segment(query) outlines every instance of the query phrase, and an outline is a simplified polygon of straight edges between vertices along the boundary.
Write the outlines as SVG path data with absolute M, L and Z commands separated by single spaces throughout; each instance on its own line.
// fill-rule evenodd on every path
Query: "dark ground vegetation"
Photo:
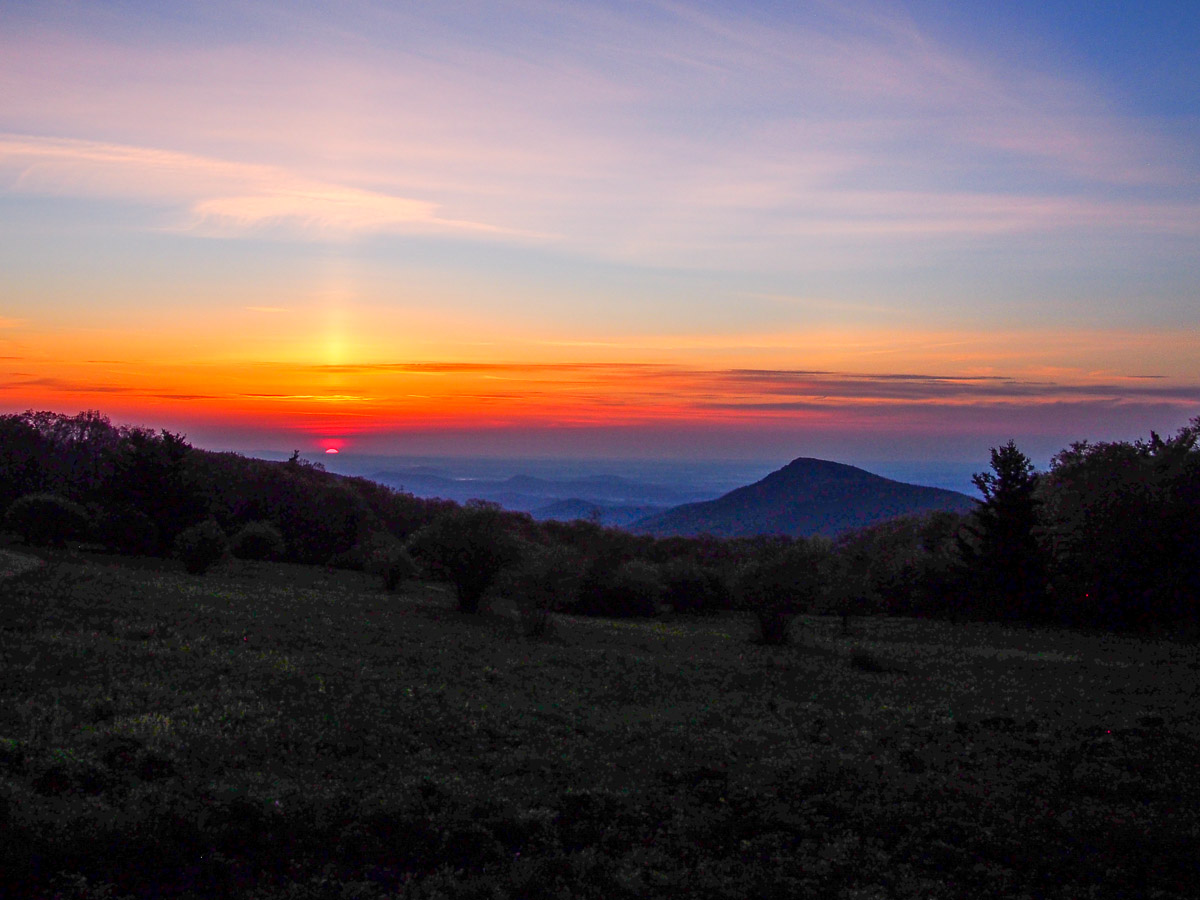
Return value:
M 495 897 L 1065 897 L 1194 896 L 1195 848 L 1200 837 L 1200 729 L 1196 700 L 1200 653 L 1192 646 L 1134 638 L 895 618 L 859 619 L 847 637 L 834 617 L 802 617 L 799 639 L 783 648 L 753 644 L 748 614 L 615 620 L 559 616 L 551 637 L 529 640 L 503 599 L 484 614 L 460 614 L 448 589 L 418 584 L 394 594 L 361 573 L 229 559 L 200 580 L 169 564 L 73 551 L 41 551 L 46 565 L 5 582 L 0 621 L 0 868 L 14 896 Z
M 362 479 L 338 478 L 300 460 L 273 463 L 192 449 L 181 436 L 113 426 L 97 414 L 0 416 L 0 742 L 0 895 L 60 897 L 960 897 L 1194 897 L 1200 828 L 1198 685 L 1199 423 L 1166 440 L 1071 446 L 1039 475 L 1012 443 L 993 451 L 976 514 L 909 517 L 832 540 L 645 538 L 583 522 L 542 524 L 488 505 L 419 500 Z

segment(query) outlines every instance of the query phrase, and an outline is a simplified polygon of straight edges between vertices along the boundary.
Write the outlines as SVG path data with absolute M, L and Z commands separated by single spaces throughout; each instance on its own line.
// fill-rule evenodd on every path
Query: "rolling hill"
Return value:
M 627 528 L 633 523 L 648 516 L 665 511 L 664 507 L 644 504 L 635 506 L 629 505 L 612 505 L 580 498 L 570 498 L 563 500 L 559 500 L 530 511 L 533 518 L 540 521 L 555 520 L 564 522 L 595 519 L 599 524 L 608 527 Z
M 462 503 L 472 499 L 481 499 L 499 503 L 506 509 L 530 513 L 539 519 L 557 519 L 588 518 L 595 512 L 604 524 L 624 527 L 637 520 L 657 512 L 664 512 L 680 504 L 715 497 L 720 491 L 658 484 L 611 475 L 595 475 L 572 478 L 541 478 L 521 474 L 505 478 L 456 477 L 447 471 L 424 467 L 377 471 L 369 476 L 371 480 L 426 498 L 442 498 Z
M 732 491 L 714 500 L 686 504 L 642 519 L 632 525 L 631 530 L 661 536 L 687 536 L 708 533 L 722 538 L 785 533 L 791 536 L 832 535 L 904 515 L 939 510 L 966 512 L 974 508 L 975 500 L 959 492 L 904 483 L 878 476 L 853 466 L 817 459 L 801 457 L 753 484 Z

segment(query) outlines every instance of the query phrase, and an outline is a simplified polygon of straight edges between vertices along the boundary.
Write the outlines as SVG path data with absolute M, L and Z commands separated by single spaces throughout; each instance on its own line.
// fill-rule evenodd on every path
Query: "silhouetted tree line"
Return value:
M 1168 439 L 1152 433 L 1149 439 L 1130 442 L 1075 443 L 1053 457 L 1049 471 L 1040 474 L 1013 442 L 992 450 L 990 470 L 973 478 L 983 498 L 972 515 L 962 517 L 944 513 L 893 522 L 843 538 L 836 550 L 862 555 L 858 570 L 869 572 L 866 594 L 893 612 L 1017 621 L 1119 630 L 1200 626 L 1200 424 L 1199 417 Z
M 452 584 L 460 610 L 477 613 L 497 593 L 514 597 L 531 632 L 544 628 L 552 612 L 615 616 L 652 616 L 664 611 L 703 613 L 738 608 L 756 612 L 764 643 L 785 643 L 793 617 L 801 612 L 838 613 L 847 627 L 855 615 L 880 614 L 996 619 L 1121 629 L 1199 624 L 1197 560 L 1200 544 L 1200 418 L 1168 439 L 1073 445 L 1055 457 L 1048 472 L 1039 473 L 1012 441 L 991 451 L 990 469 L 974 477 L 982 499 L 971 515 L 942 512 L 900 518 L 837 538 L 650 538 L 584 521 L 543 523 L 488 503 L 420 499 L 368 480 L 333 475 L 295 455 L 285 463 L 193 449 L 180 434 L 114 425 L 94 411 L 73 416 L 33 411 L 0 417 L 0 505 L 5 528 L 32 543 L 59 544 L 69 539 L 85 540 L 125 553 L 179 556 L 189 571 L 203 572 L 226 555 L 359 569 L 377 575 L 388 589 L 420 574 Z

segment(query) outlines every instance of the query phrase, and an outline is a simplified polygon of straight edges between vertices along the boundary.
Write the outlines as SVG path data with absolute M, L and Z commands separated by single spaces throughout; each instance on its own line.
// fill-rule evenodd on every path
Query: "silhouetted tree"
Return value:
M 959 536 L 958 545 L 968 582 L 1001 616 L 1018 618 L 1043 617 L 1047 570 L 1045 554 L 1038 538 L 1040 501 L 1036 495 L 1038 477 L 1030 460 L 1010 440 L 1006 445 L 991 450 L 991 472 L 976 473 L 972 480 L 984 498 L 972 514 L 964 534 Z
M 408 549 L 415 560 L 426 567 L 435 576 L 454 584 L 459 611 L 478 613 L 484 595 L 501 571 L 519 561 L 520 547 L 506 520 L 506 514 L 495 504 L 472 500 L 466 506 L 444 515 L 415 533 L 409 540 Z
M 181 531 L 174 541 L 174 553 L 183 561 L 186 571 L 192 574 L 203 574 L 222 559 L 227 549 L 227 538 L 220 526 L 212 519 L 208 519 Z
M 163 430 L 157 434 L 147 429 L 129 429 L 118 444 L 108 449 L 111 459 L 111 473 L 105 493 L 105 501 L 113 510 L 130 509 L 146 515 L 156 526 L 160 553 L 169 551 L 180 532 L 204 518 L 206 509 L 197 486 L 186 478 L 185 463 L 192 449 L 183 436 Z
M 1096 443 L 1078 442 L 1054 457 L 1043 491 L 1055 561 L 1054 580 L 1058 613 L 1068 622 L 1106 627 L 1129 627 L 1194 618 L 1197 614 L 1198 564 L 1200 553 L 1200 453 L 1197 449 L 1200 426 L 1199 418 L 1172 438 L 1164 439 L 1152 432 L 1149 441 Z
M 283 558 L 285 551 L 285 544 L 281 533 L 272 523 L 263 521 L 252 521 L 243 526 L 229 541 L 229 550 L 234 557 L 245 560 L 271 560 Z
M 965 519 L 962 515 L 947 510 L 904 516 L 843 535 L 837 540 L 838 574 L 833 587 L 834 600 L 844 599 L 868 609 L 877 608 L 892 614 L 947 615 L 953 619 L 958 611 L 961 591 L 954 570 L 959 560 L 955 539 Z
M 0 507 L 26 492 L 49 491 L 81 504 L 99 500 L 110 475 L 108 460 L 111 449 L 121 442 L 124 433 L 96 411 L 88 411 L 72 416 L 46 411 L 28 412 L 0 417 Z
M 766 644 L 784 644 L 788 642 L 791 622 L 796 614 L 813 610 L 827 595 L 830 570 L 831 546 L 827 540 L 820 538 L 797 538 L 784 544 L 761 541 L 762 555 L 744 564 L 739 574 L 738 585 L 741 602 L 756 614 L 760 625 L 759 639 Z
M 48 490 L 49 482 L 45 464 L 50 451 L 49 442 L 28 422 L 22 416 L 13 414 L 0 417 L 0 513 L 12 502 L 23 495 Z

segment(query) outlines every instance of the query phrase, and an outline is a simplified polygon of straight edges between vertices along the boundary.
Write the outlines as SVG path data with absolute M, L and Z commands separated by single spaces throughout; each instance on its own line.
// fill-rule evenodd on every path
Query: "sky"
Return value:
M 951 2 L 728 2 L 520 0 L 516 2 L 69 2 L 0 2 L 0 412 L 97 409 L 118 423 L 176 430 L 208 449 L 566 457 L 894 460 L 975 460 L 1011 438 L 1041 463 L 1072 441 L 1128 439 L 1175 431 L 1200 412 L 1200 4 L 1180 2 Z

